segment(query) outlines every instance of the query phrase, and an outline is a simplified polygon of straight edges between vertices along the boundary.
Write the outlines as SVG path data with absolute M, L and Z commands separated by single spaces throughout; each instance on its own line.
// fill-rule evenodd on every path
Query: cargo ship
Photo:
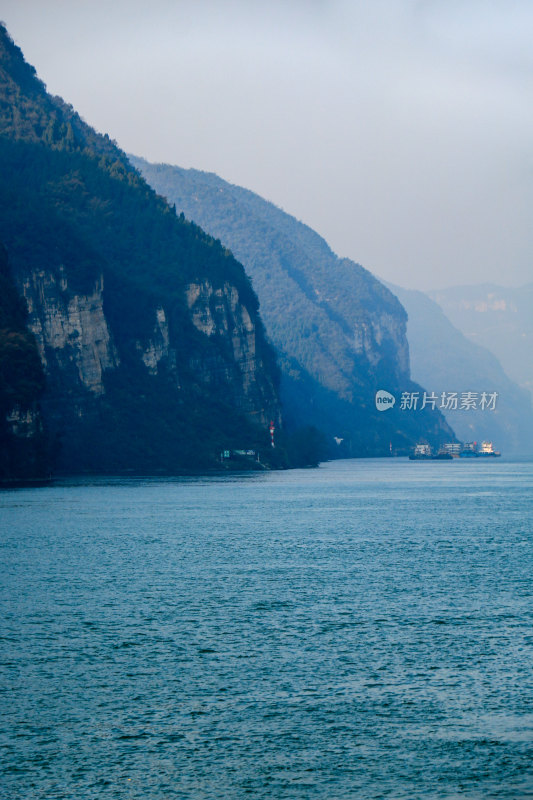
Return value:
M 460 453 L 460 458 L 476 458 L 497 457 L 501 457 L 501 452 L 494 450 L 493 443 L 490 441 L 482 441 L 480 445 L 478 446 L 477 442 L 469 442 L 464 444 Z
M 483 441 L 478 451 L 478 457 L 501 457 L 501 452 L 495 451 L 493 447 L 493 443 L 488 441 Z
M 493 443 L 489 441 L 484 441 L 478 446 L 478 442 L 454 443 L 447 443 L 443 445 L 443 451 L 448 452 L 454 458 L 467 458 L 490 457 L 500 457 L 501 453 L 493 449 Z
M 476 458 L 478 454 L 477 447 L 477 442 L 470 442 L 463 444 L 462 448 L 459 454 L 459 457 L 464 458 Z
M 463 443 L 457 442 L 445 443 L 436 454 L 433 454 L 430 445 L 425 443 L 420 443 L 415 446 L 414 451 L 409 457 L 410 460 L 451 460 L 455 458 L 474 458 L 501 457 L 501 452 L 494 450 L 493 443 L 489 441 L 484 441 L 478 446 L 478 442 L 469 442 Z
M 415 446 L 413 453 L 409 455 L 409 460 L 417 460 L 430 461 L 437 460 L 452 460 L 452 455 L 443 449 L 441 449 L 434 455 L 429 444 L 424 443 L 420 443 Z

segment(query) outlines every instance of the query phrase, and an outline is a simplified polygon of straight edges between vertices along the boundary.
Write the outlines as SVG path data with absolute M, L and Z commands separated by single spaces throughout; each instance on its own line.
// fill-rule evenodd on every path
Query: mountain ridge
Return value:
M 62 441 L 57 469 L 68 472 L 169 472 L 220 467 L 220 451 L 229 448 L 262 448 L 267 463 L 283 462 L 283 452 L 271 452 L 268 425 L 271 419 L 280 425 L 279 372 L 258 311 L 258 300 L 241 264 L 216 240 L 175 212 L 130 165 L 126 155 L 105 135 L 97 134 L 63 100 L 51 97 L 3 26 L 0 30 L 0 167 L 4 178 L 0 186 L 0 238 L 7 248 L 14 280 L 29 309 L 28 325 L 35 337 L 48 382 L 41 406 L 52 436 Z
M 245 266 L 260 300 L 262 316 L 279 357 L 282 374 L 281 387 L 286 419 L 295 426 L 301 420 L 323 428 L 331 438 L 344 439 L 343 447 L 333 451 L 348 455 L 389 455 L 390 448 L 406 454 L 420 436 L 428 437 L 436 447 L 445 439 L 453 439 L 453 433 L 437 413 L 421 412 L 410 417 L 395 409 L 384 415 L 376 410 L 374 400 L 376 390 L 382 388 L 401 390 L 416 389 L 409 376 L 409 355 L 405 329 L 407 315 L 398 299 L 366 269 L 352 261 L 337 257 L 319 234 L 251 191 L 228 183 L 214 174 L 167 165 L 156 165 L 131 155 L 130 160 L 161 195 L 225 244 Z
M 407 310 L 409 317 L 407 329 L 410 347 L 412 372 L 416 379 L 439 394 L 443 391 L 473 392 L 480 396 L 482 392 L 497 392 L 498 398 L 495 411 L 467 410 L 443 411 L 446 417 L 460 439 L 467 441 L 491 440 L 507 456 L 519 456 L 530 455 L 533 451 L 533 412 L 527 391 L 516 384 L 508 377 L 495 355 L 489 350 L 469 339 L 451 323 L 440 306 L 425 293 L 401 288 L 389 283 L 390 288 L 397 294 Z
M 444 311 L 453 324 L 470 340 L 487 348 L 497 357 L 510 378 L 523 388 L 528 390 L 533 399 L 533 361 L 531 354 L 533 347 L 533 283 L 527 283 L 520 287 L 505 287 L 489 283 L 451 287 L 427 293 Z

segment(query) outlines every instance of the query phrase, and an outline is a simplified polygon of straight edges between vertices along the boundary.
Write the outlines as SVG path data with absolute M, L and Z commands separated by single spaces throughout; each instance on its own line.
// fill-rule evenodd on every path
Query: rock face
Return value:
M 13 282 L 5 249 L 0 244 L 0 483 L 42 480 L 48 477 L 50 466 L 48 449 L 39 402 L 44 388 L 44 376 L 35 341 L 28 329 L 26 307 Z
M 282 396 L 286 421 L 294 428 L 312 424 L 343 443 L 334 447 L 330 455 L 386 455 L 392 449 L 404 453 L 421 437 L 434 444 L 453 439 L 453 433 L 439 413 L 400 414 L 397 408 L 385 415 L 376 412 L 374 401 L 376 391 L 381 388 L 397 392 L 420 389 L 410 380 L 409 351 L 406 334 L 407 315 L 397 298 L 363 267 L 347 259 L 338 258 L 318 234 L 252 192 L 227 183 L 215 175 L 166 165 L 153 165 L 141 159 L 130 156 L 132 162 L 154 188 L 186 215 L 222 241 L 245 266 L 261 302 L 261 312 L 269 335 L 278 353 L 282 374 Z
M 71 293 L 64 268 L 60 268 L 58 276 L 42 270 L 31 271 L 21 282 L 29 313 L 28 326 L 34 335 L 44 367 L 52 380 L 59 377 L 68 383 L 70 392 L 85 398 L 85 390 L 95 397 L 106 394 L 104 373 L 120 368 L 121 359 L 104 312 L 104 277 L 99 275 L 92 290 L 88 294 Z M 195 373 L 203 384 L 231 398 L 232 406 L 266 426 L 272 417 L 280 425 L 281 419 L 274 374 L 269 376 L 256 350 L 257 327 L 248 309 L 240 301 L 238 289 L 228 282 L 216 289 L 208 279 L 187 285 L 185 292 L 187 305 L 193 327 L 210 341 L 227 344 L 215 354 L 210 349 L 204 358 L 195 355 L 188 359 L 187 367 Z M 181 390 L 178 367 L 178 350 L 171 341 L 167 312 L 162 304 L 153 309 L 153 328 L 149 336 L 135 343 L 141 361 L 151 376 L 171 374 L 176 389 Z
M 137 342 L 137 346 L 143 362 L 151 375 L 158 374 L 159 363 L 166 359 L 175 364 L 175 351 L 171 349 L 168 322 L 165 311 L 163 307 L 157 307 L 155 311 L 156 320 L 154 326 L 152 337 L 145 346 L 142 342 Z
M 22 288 L 29 309 L 29 326 L 35 336 L 43 364 L 49 372 L 72 372 L 72 378 L 96 396 L 105 393 L 103 378 L 105 370 L 118 367 L 120 360 L 109 331 L 103 308 L 103 274 L 97 277 L 93 291 L 86 295 L 70 293 L 65 268 L 60 268 L 58 279 L 50 271 L 34 270 L 24 279 Z
M 281 422 L 280 410 L 267 401 L 275 392 L 275 386 L 264 370 L 264 365 L 258 354 L 256 346 L 257 330 L 248 310 L 240 301 L 236 288 L 228 283 L 216 289 L 209 281 L 189 284 L 186 291 L 188 307 L 194 327 L 210 339 L 219 337 L 231 343 L 231 359 L 217 358 L 214 362 L 210 359 L 195 362 L 195 366 L 207 382 L 223 391 L 230 391 L 233 405 L 248 415 L 255 417 L 262 424 L 266 426 L 273 417 L 279 426 Z
M 113 142 L 96 133 L 59 99 L 51 97 L 0 25 L 0 171 L 0 232 L 10 255 L 13 278 L 28 307 L 28 328 L 33 334 L 47 379 L 41 407 L 52 439 L 58 444 L 58 470 L 70 472 L 169 472 L 210 467 L 219 461 L 221 448 L 269 448 L 268 421 L 280 422 L 279 375 L 274 352 L 266 340 L 255 294 L 241 264 L 217 242 L 175 212 L 147 186 Z M 11 429 L 31 429 L 27 408 L 12 412 Z

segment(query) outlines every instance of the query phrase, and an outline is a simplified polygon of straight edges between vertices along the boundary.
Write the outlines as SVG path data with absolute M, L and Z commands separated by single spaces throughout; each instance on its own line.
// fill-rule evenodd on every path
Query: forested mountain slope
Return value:
M 58 469 L 71 472 L 166 472 L 215 465 L 223 447 L 269 447 L 268 424 L 272 419 L 279 423 L 278 372 L 274 352 L 266 340 L 256 297 L 243 268 L 229 251 L 194 224 L 177 215 L 132 168 L 123 152 L 106 136 L 98 134 L 59 98 L 50 96 L 4 29 L 0 27 L 0 237 L 8 251 L 13 277 L 29 308 L 28 324 L 35 337 L 47 379 L 41 407 L 51 436 L 60 443 Z
M 411 414 L 401 412 L 399 404 L 386 414 L 377 412 L 374 401 L 376 389 L 383 388 L 396 392 L 420 389 L 410 381 L 405 311 L 396 297 L 367 270 L 350 260 L 338 258 L 317 233 L 254 193 L 230 184 L 213 174 L 166 165 L 155 165 L 130 155 L 132 162 L 155 189 L 186 215 L 222 241 L 243 264 L 260 299 L 262 315 L 269 335 L 278 352 L 282 371 L 282 397 L 287 421 L 295 427 L 310 423 L 344 441 L 332 451 L 344 455 L 384 455 L 391 451 L 405 452 L 421 437 L 435 444 L 454 437 L 440 413 L 426 410 Z

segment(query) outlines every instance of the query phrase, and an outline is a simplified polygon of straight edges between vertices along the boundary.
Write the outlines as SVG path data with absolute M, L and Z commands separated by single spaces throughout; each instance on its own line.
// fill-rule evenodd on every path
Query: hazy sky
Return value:
M 385 279 L 413 288 L 436 288 L 458 283 L 494 282 L 512 286 L 533 281 L 533 1 L 524 0 L 268 0 L 24 0 L 0 0 L 0 17 L 50 90 L 74 105 L 87 122 L 116 140 L 123 149 L 150 159 L 216 172 L 223 178 L 256 191 L 319 231 L 339 255 L 354 259 Z

